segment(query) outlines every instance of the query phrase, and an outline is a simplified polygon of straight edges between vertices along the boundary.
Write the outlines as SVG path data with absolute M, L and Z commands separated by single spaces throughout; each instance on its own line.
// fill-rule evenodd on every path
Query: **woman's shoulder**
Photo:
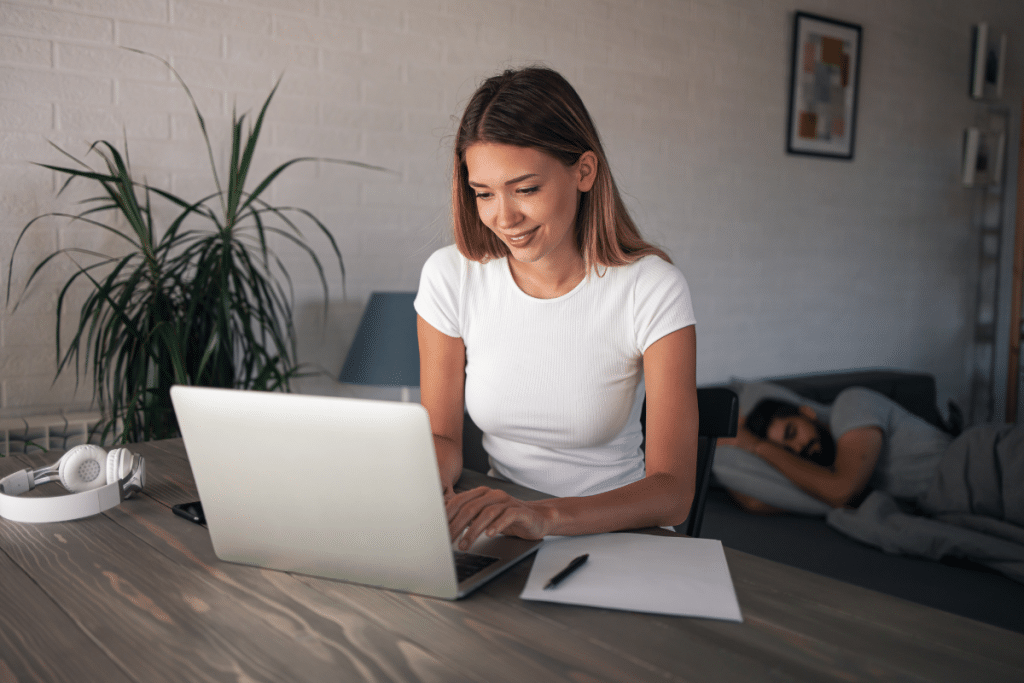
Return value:
M 627 266 L 634 268 L 640 272 L 649 272 L 669 274 L 671 273 L 683 275 L 676 265 L 668 261 L 656 254 L 648 254 L 636 260 Z
M 505 259 L 493 259 L 483 262 L 474 261 L 467 258 L 458 250 L 457 245 L 452 244 L 435 250 L 428 258 L 423 268 L 451 272 L 461 272 L 467 269 L 475 269 L 480 270 L 494 268 Z
M 427 259 L 423 266 L 421 278 L 426 281 L 440 280 L 457 282 L 461 279 L 472 262 L 465 258 L 459 251 L 456 245 L 449 245 L 435 250 Z
M 455 296 L 459 290 L 465 268 L 465 260 L 454 245 L 437 249 L 428 257 L 421 270 L 419 288 L 420 293 L 429 292 L 447 292 L 449 296 Z
M 675 266 L 657 255 L 648 255 L 618 269 L 627 288 L 639 349 L 644 350 L 654 341 L 675 330 L 694 324 L 694 313 L 688 285 L 680 270 Z
M 642 293 L 667 289 L 689 291 L 688 285 L 684 276 L 677 266 L 656 255 L 647 255 L 625 266 L 620 266 L 638 293 Z
M 421 271 L 420 287 L 434 290 L 443 289 L 455 293 L 493 287 L 502 280 L 502 269 L 505 259 L 492 259 L 483 263 L 466 258 L 454 244 L 436 250 L 428 257 Z
M 428 258 L 425 264 L 424 268 L 428 268 L 444 270 L 458 269 L 464 266 L 467 261 L 463 255 L 458 250 L 456 245 L 453 244 L 436 249 Z

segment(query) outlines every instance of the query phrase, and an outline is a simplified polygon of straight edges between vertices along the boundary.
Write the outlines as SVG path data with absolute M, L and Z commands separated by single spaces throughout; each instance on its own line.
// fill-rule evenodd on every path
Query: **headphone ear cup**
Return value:
M 117 448 L 112 450 L 107 454 L 106 465 L 106 479 L 107 483 L 112 483 L 122 479 L 130 474 L 132 463 L 132 453 L 126 448 Z
M 108 456 L 105 450 L 98 446 L 90 444 L 73 447 L 60 460 L 58 466 L 58 474 L 63 487 L 72 492 L 79 492 L 91 490 L 101 487 L 107 483 L 106 470 Z

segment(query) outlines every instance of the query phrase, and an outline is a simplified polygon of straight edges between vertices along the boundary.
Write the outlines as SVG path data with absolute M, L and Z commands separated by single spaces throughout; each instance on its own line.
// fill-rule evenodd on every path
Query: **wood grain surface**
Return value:
M 525 561 L 465 599 L 454 602 L 218 561 L 206 529 L 171 514 L 170 506 L 198 498 L 182 442 L 173 440 L 134 445 L 147 460 L 147 490 L 107 513 L 74 522 L 34 525 L 0 521 L 0 681 L 623 681 L 1024 681 L 1024 636 L 727 549 L 726 554 L 745 620 L 741 624 L 519 600 L 532 560 Z M 50 464 L 60 453 L 0 459 L 0 477 L 22 467 Z M 467 471 L 462 486 L 493 484 L 525 498 L 539 494 Z M 26 495 L 56 494 L 61 490 L 51 483 Z

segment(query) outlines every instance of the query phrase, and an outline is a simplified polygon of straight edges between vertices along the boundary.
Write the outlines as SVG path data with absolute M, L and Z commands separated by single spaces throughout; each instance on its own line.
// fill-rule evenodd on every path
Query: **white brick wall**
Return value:
M 455 119 L 478 80 L 505 66 L 542 61 L 562 71 L 577 86 L 602 131 L 618 181 L 646 234 L 666 247 L 690 280 L 699 322 L 699 381 L 882 365 L 935 372 L 941 395 L 966 402 L 976 236 L 968 230 L 969 197 L 957 184 L 961 133 L 978 108 L 966 98 L 970 24 L 984 20 L 1011 36 L 1007 88 L 1012 122 L 1019 121 L 1024 61 L 1024 11 L 1017 0 L 924 0 L 845 2 L 841 0 L 592 0 L 487 2 L 478 0 L 2 0 L 0 12 L 0 273 L 6 282 L 8 258 L 20 228 L 37 213 L 70 206 L 53 198 L 55 178 L 28 163 L 59 161 L 49 139 L 80 155 L 97 137 L 118 141 L 126 132 L 136 169 L 182 193 L 198 195 L 210 186 L 204 155 L 187 100 L 160 63 L 119 48 L 143 48 L 170 60 L 188 81 L 215 134 L 215 150 L 227 150 L 222 132 L 235 102 L 242 111 L 257 107 L 280 75 L 284 79 L 269 115 L 259 171 L 293 155 L 333 155 L 384 165 L 397 172 L 385 175 L 321 164 L 298 168 L 274 190 L 275 201 L 301 203 L 330 225 L 346 259 L 348 304 L 336 286 L 325 339 L 312 311 L 318 285 L 295 256 L 285 256 L 297 268 L 303 357 L 337 372 L 362 303 L 374 289 L 414 289 L 427 254 L 448 239 L 448 155 Z M 863 24 L 864 38 L 856 159 L 845 163 L 784 154 L 792 12 L 797 8 Z M 25 413 L 85 405 L 89 397 L 66 377 L 51 388 L 54 278 L 33 291 L 21 310 L 0 312 L 0 411 Z M 58 243 L 105 244 L 101 238 L 56 223 L 33 236 L 15 267 L 15 287 L 23 283 L 33 259 Z

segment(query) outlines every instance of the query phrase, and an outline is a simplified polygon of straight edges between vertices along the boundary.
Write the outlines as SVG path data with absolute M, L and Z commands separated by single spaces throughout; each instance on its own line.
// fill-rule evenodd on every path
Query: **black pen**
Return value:
M 556 586 L 574 572 L 587 561 L 589 554 L 584 554 L 572 560 L 568 566 L 552 577 L 544 588 L 545 590 Z

